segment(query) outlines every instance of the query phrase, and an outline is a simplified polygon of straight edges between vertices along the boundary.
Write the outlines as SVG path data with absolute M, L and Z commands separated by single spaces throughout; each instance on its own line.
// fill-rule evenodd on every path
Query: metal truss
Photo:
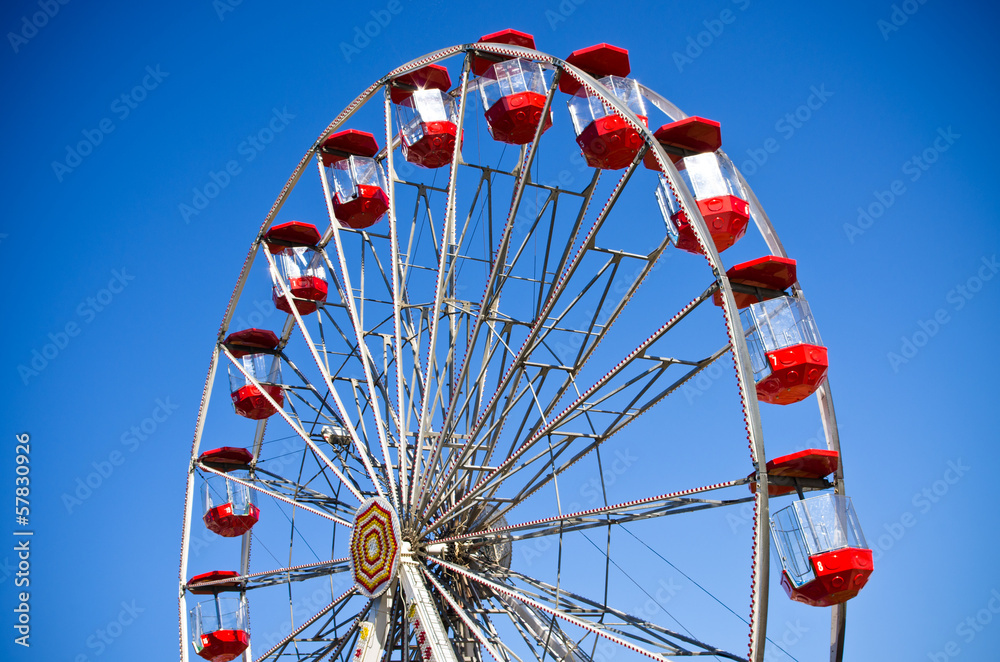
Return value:
M 514 45 L 479 43 L 443 49 L 402 66 L 372 84 L 325 129 L 294 171 L 253 241 L 219 331 L 196 425 L 187 487 L 179 593 L 181 660 L 192 658 L 185 621 L 191 598 L 187 584 L 196 529 L 194 483 L 201 475 L 242 484 L 288 519 L 283 539 L 263 522 L 240 542 L 239 575 L 214 584 L 248 594 L 255 621 L 252 638 L 257 660 L 340 661 L 377 656 L 379 662 L 605 660 L 605 646 L 658 660 L 698 656 L 761 662 L 765 653 L 768 579 L 768 474 L 752 372 L 730 284 L 700 212 L 676 168 L 645 125 L 589 75 L 558 58 Z M 699 516 L 752 503 L 752 537 L 741 551 L 750 563 L 749 657 L 709 643 L 714 633 L 688 634 L 636 615 L 610 600 L 614 533 L 623 526 L 651 527 L 669 515 Z M 197 461 L 210 416 L 233 416 L 223 402 L 208 408 L 222 366 L 259 385 L 223 343 L 254 268 L 281 280 L 274 257 L 263 247 L 264 236 L 294 194 L 311 201 L 321 195 L 330 224 L 317 248 L 331 285 L 327 300 L 314 314 L 302 315 L 285 284 L 277 292 L 291 306 L 272 357 L 283 369 L 284 406 L 260 391 L 279 412 L 237 444 L 252 448 L 254 459 L 243 478 Z M 537 135 L 514 155 L 488 161 L 476 146 L 476 108 L 470 62 L 472 57 L 524 57 L 541 63 L 548 72 L 544 113 L 552 107 L 560 77 L 570 76 L 637 131 L 644 141 L 631 165 L 619 172 L 595 170 L 570 183 L 538 176 L 542 164 L 573 151 Z M 652 489 L 643 497 L 610 504 L 605 479 L 613 441 L 715 364 L 732 365 L 746 426 L 731 439 L 735 447 L 746 442 L 751 452 L 742 475 L 720 471 L 712 485 Z M 461 62 L 461 76 L 453 91 L 464 136 L 448 168 L 423 173 L 400 161 L 390 88 L 399 76 L 442 61 Z M 688 293 L 675 310 L 657 310 L 655 324 L 633 315 L 632 302 L 653 286 L 671 243 L 665 227 L 645 223 L 640 237 L 621 230 L 634 211 L 648 152 L 673 186 L 704 250 L 707 266 L 696 281 L 675 284 Z M 356 120 L 385 141 L 377 158 L 388 174 L 389 211 L 379 224 L 361 231 L 342 226 L 334 217 L 331 186 L 318 152 L 323 139 Z M 361 500 L 384 496 L 400 516 L 403 544 L 398 577 L 381 599 L 369 600 L 350 585 L 344 592 L 335 583 L 350 576 L 345 543 Z M 591 595 L 564 587 L 564 554 L 587 531 L 603 533 L 607 549 Z M 584 465 L 597 467 L 603 503 L 591 508 L 567 508 L 565 486 Z M 517 568 L 511 553 L 536 541 L 554 541 L 559 560 L 541 577 Z M 773 253 L 784 254 L 771 224 L 753 196 L 754 219 Z M 831 446 L 837 446 L 836 425 L 828 386 L 819 399 Z M 671 103 L 647 88 L 649 102 L 675 120 L 686 116 Z M 252 572 L 251 545 L 282 561 Z M 842 650 L 844 611 L 834 610 L 834 647 Z M 704 321 L 714 319 L 714 335 L 688 332 Z M 299 182 L 315 161 L 319 186 Z M 657 215 L 650 190 L 641 215 Z M 842 472 L 833 485 L 843 492 Z

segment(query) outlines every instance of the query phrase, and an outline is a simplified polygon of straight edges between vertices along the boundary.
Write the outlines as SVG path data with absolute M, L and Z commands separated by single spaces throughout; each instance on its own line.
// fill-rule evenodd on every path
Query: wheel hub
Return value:
M 373 497 L 364 501 L 356 512 L 350 542 L 350 558 L 352 575 L 359 591 L 368 598 L 375 598 L 385 592 L 395 577 L 401 552 L 401 539 L 398 515 L 386 499 L 382 497 Z

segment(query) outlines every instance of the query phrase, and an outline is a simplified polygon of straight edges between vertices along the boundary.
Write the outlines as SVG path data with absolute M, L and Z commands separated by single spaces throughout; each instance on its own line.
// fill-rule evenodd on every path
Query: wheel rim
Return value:
M 308 659 L 346 659 L 375 611 L 388 624 L 387 647 L 399 650 L 390 660 L 415 655 L 405 611 L 411 596 L 392 580 L 384 596 L 362 600 L 353 586 L 338 592 L 332 578 L 350 576 L 346 541 L 360 500 L 381 496 L 400 517 L 400 540 L 417 563 L 411 578 L 427 589 L 460 656 L 516 659 L 504 636 L 515 632 L 543 658 L 572 650 L 574 657 L 598 659 L 599 642 L 671 657 L 689 649 L 746 660 L 675 629 L 641 621 L 607 603 L 613 554 L 605 552 L 603 602 L 562 587 L 564 536 L 591 528 L 607 533 L 634 521 L 718 505 L 752 502 L 750 659 L 764 659 L 768 576 L 766 460 L 752 372 L 729 281 L 695 201 L 648 128 L 585 73 L 557 58 L 513 45 L 476 44 L 441 50 L 402 66 L 368 88 L 327 127 L 290 177 L 252 244 L 218 335 L 221 344 L 246 300 L 254 262 L 277 266 L 260 242 L 291 197 L 323 139 L 373 107 L 383 106 L 383 141 L 390 145 L 394 135 L 391 103 L 377 99 L 389 80 L 429 64 L 480 52 L 529 58 L 577 80 L 637 132 L 674 187 L 712 271 L 717 275 L 644 340 L 617 352 L 620 364 L 601 352 L 668 247 L 667 236 L 648 244 L 645 255 L 621 250 L 610 266 L 586 267 L 587 258 L 610 249 L 597 243 L 642 159 L 618 174 L 597 172 L 583 191 L 530 182 L 516 171 L 497 172 L 456 151 L 447 185 L 399 174 L 406 165 L 396 150 L 383 148 L 378 157 L 395 176 L 388 190 L 389 214 L 376 226 L 361 232 L 337 225 L 330 202 L 332 192 L 321 162 L 317 163 L 331 225 L 321 243 L 332 299 L 316 313 L 287 315 L 281 330 L 281 360 L 300 380 L 274 421 L 296 432 L 269 436 L 267 421 L 258 421 L 251 438 L 256 463 L 246 485 L 269 498 L 283 495 L 291 532 L 287 562 L 257 573 L 250 560 L 252 532 L 240 541 L 239 562 L 245 590 L 284 584 L 292 617 L 275 646 L 253 643 L 252 658 L 295 654 Z M 758 489 L 753 497 L 732 495 L 749 480 L 737 477 L 615 503 L 602 484 L 603 506 L 530 518 L 530 496 L 550 488 L 560 504 L 558 480 L 583 458 L 595 459 L 602 480 L 612 463 L 599 457 L 607 441 L 669 394 L 675 392 L 728 352 L 732 352 Z M 649 369 L 646 355 L 717 291 L 721 292 L 726 344 L 680 375 Z M 232 362 L 231 350 L 217 343 L 202 398 L 188 479 L 181 567 L 181 657 L 190 655 L 184 619 L 190 604 L 185 587 L 199 534 L 194 495 L 197 474 L 212 472 L 197 464 L 218 369 Z M 559 552 L 554 581 L 543 581 L 519 570 L 504 548 L 551 536 Z M 518 229 L 525 192 L 580 199 L 577 221 L 568 228 L 558 213 Z M 331 521 L 329 558 L 310 563 L 294 563 L 297 540 L 304 537 L 298 519 L 308 515 Z M 509 210 L 478 255 L 467 238 L 476 209 L 503 210 Z M 306 614 L 296 613 L 296 586 L 323 581 L 331 600 Z M 517 270 L 539 236 L 551 247 L 534 279 Z M 466 66 L 459 87 L 459 125 L 467 130 L 475 119 Z M 751 190 L 755 221 L 773 254 L 785 253 Z M 559 327 L 572 305 L 589 302 L 597 291 L 602 304 L 587 318 Z M 830 443 L 836 445 L 836 426 L 827 385 L 818 392 Z M 517 161 L 529 173 L 551 137 L 523 147 Z M 545 346 L 582 331 L 584 339 L 566 359 Z M 323 446 L 323 425 L 345 426 L 350 442 Z M 638 266 L 630 285 L 618 293 L 613 286 L 629 258 Z M 483 278 L 459 283 L 461 264 L 483 263 Z M 685 116 L 668 101 L 645 89 L 653 104 L 678 119 Z M 508 177 L 510 205 L 478 202 L 502 197 L 497 178 Z M 554 389 L 545 382 L 568 357 L 567 377 Z M 591 418 L 609 414 L 618 421 L 597 431 Z M 594 440 L 566 427 L 587 420 Z M 503 612 L 510 621 L 504 633 L 489 613 Z M 612 193 L 602 209 L 595 195 L 603 184 Z M 551 83 L 544 113 L 558 98 L 555 79 Z M 478 187 L 465 184 L 464 171 L 478 171 Z M 524 296 L 525 309 L 497 302 Z M 590 405 L 595 398 L 611 407 L 606 411 Z M 843 609 L 834 610 L 835 623 L 843 624 Z M 458 296 L 471 287 L 484 295 Z M 534 471 L 543 477 L 517 483 Z M 535 630 L 549 628 L 542 642 Z M 549 364 L 537 360 L 546 348 Z M 646 394 L 623 406 L 637 391 Z

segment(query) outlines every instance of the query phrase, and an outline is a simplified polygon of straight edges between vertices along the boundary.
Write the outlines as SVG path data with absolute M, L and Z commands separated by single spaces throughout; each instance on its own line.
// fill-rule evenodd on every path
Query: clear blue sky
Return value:
M 510 27 L 535 34 L 539 50 L 561 56 L 601 41 L 629 48 L 634 75 L 685 110 L 722 121 L 726 149 L 748 176 L 793 257 L 831 356 L 831 375 L 847 465 L 848 488 L 878 559 L 871 584 L 849 607 L 848 660 L 925 660 L 949 646 L 966 660 L 994 659 L 1000 640 L 1000 615 L 982 611 L 1000 591 L 993 470 L 1000 458 L 996 421 L 1000 292 L 997 133 L 989 124 L 998 106 L 996 8 L 992 3 L 896 2 L 783 3 L 780 8 L 753 0 L 671 3 L 574 0 L 482 4 L 396 0 L 363 8 L 313 2 L 278 5 L 259 2 L 100 3 L 13 1 L 0 8 L 5 138 L 3 176 L 7 212 L 0 223 L 0 257 L 4 267 L 2 500 L 13 502 L 15 433 L 30 433 L 32 464 L 32 649 L 13 646 L 14 579 L 3 560 L 15 561 L 9 532 L 0 552 L 2 657 L 13 660 L 172 659 L 176 654 L 176 588 L 185 474 L 202 384 L 218 325 L 252 236 L 291 170 L 322 128 L 356 95 L 387 71 L 424 53 Z M 771 626 L 778 636 L 799 619 L 808 632 L 788 650 L 800 660 L 822 660 L 827 618 L 797 605 L 782 605 Z M 198 215 L 182 213 L 214 174 L 227 183 Z M 356 33 L 390 4 L 397 12 L 366 46 Z M 109 473 L 79 504 L 66 499 L 97 466 Z M 133 620 L 101 648 L 93 637 L 118 619 Z M 266 145 L 247 139 L 270 123 L 275 139 Z M 775 582 L 771 604 L 785 602 Z M 983 625 L 960 625 L 979 614 Z

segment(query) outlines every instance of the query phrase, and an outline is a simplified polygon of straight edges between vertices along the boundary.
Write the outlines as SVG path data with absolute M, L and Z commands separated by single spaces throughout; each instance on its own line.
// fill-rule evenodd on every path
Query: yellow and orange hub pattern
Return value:
M 373 497 L 364 501 L 356 512 L 353 529 L 350 540 L 350 560 L 353 577 L 360 592 L 367 597 L 372 598 L 379 596 L 386 590 L 395 576 L 400 554 L 400 529 L 397 515 L 387 500 L 382 497 Z

